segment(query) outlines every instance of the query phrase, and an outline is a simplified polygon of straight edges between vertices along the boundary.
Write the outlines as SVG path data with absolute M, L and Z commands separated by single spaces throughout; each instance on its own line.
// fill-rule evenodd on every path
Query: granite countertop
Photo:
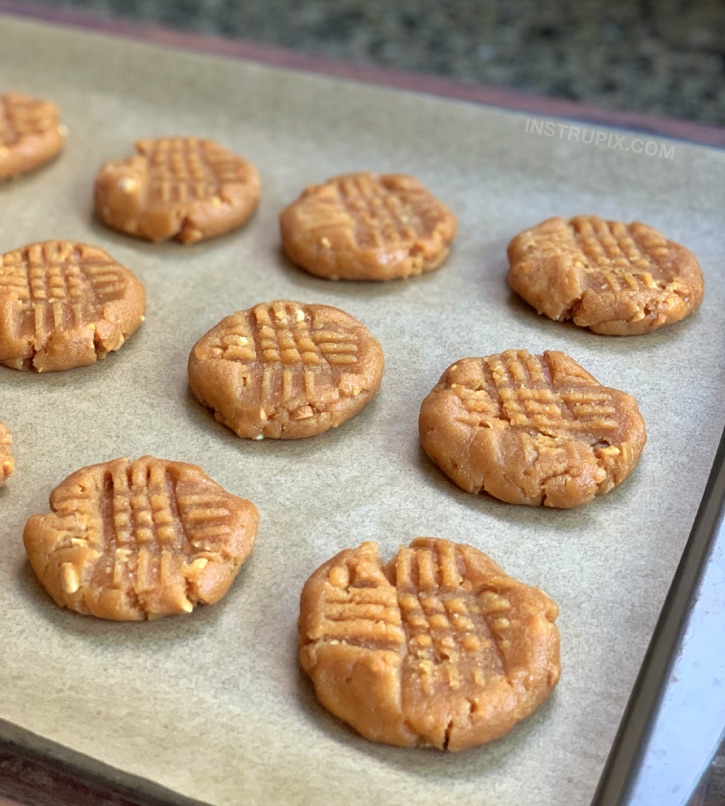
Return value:
M 603 108 L 678 118 L 710 125 L 725 125 L 725 4 L 716 0 L 657 0 L 608 0 L 580 3 L 570 0 L 556 0 L 552 3 L 462 0 L 433 4 L 420 0 L 310 0 L 107 0 L 42 0 L 38 6 L 79 9 L 104 17 L 159 24 L 181 30 L 275 45 L 367 66 L 381 66 L 448 77 L 468 84 L 513 89 L 536 95 L 579 101 Z

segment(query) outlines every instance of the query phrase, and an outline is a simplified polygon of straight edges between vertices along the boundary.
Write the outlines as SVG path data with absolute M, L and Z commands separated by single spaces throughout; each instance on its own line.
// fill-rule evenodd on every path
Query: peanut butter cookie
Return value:
M 227 317 L 201 338 L 192 349 L 188 364 L 190 385 L 200 402 L 214 411 L 216 419 L 234 431 L 238 436 L 253 439 L 271 438 L 288 439 L 308 437 L 336 427 L 360 411 L 372 400 L 380 385 L 384 361 L 381 346 L 360 322 L 339 309 L 322 305 L 306 305 L 290 301 L 276 301 L 269 304 L 260 304 Z
M 68 241 L 50 241 L 27 246 L 0 256 L 0 364 L 19 370 L 58 371 L 91 364 L 121 347 L 126 339 L 137 330 L 144 318 L 146 296 L 144 287 L 132 272 L 120 265 L 100 248 Z
M 315 571 L 303 587 L 299 623 L 301 665 L 310 676 L 321 704 L 369 740 L 402 746 L 427 746 L 456 751 L 499 738 L 539 707 L 555 686 L 560 676 L 559 633 L 554 623 L 559 609 L 547 595 L 506 575 L 502 568 L 476 548 L 442 539 L 418 538 L 386 565 L 381 564 L 376 543 L 366 542 L 357 548 L 343 551 Z
M 656 230 L 642 223 L 627 224 L 602 220 L 595 216 L 579 216 L 567 221 L 561 218 L 552 218 L 516 236 L 507 248 L 510 265 L 508 281 L 513 290 L 540 313 L 554 320 L 569 320 L 596 333 L 611 335 L 635 335 L 649 332 L 681 320 L 699 307 L 703 297 L 703 276 L 696 258 L 685 248 L 667 239 Z
M 0 485 L 1 487 L 14 471 L 14 462 L 12 452 L 12 436 L 10 432 L 4 424 L 0 421 Z
M 34 170 L 57 156 L 62 149 L 65 141 L 66 129 L 59 121 L 59 113 L 56 105 L 48 101 L 33 99 L 19 93 L 0 94 L 0 180 L 11 178 Z
M 456 230 L 456 220 L 453 214 L 416 179 L 410 176 L 358 173 L 333 178 L 322 184 L 308 187 L 297 200 L 284 209 L 279 217 L 283 247 L 290 260 L 310 273 L 331 280 L 370 280 L 381 281 L 408 277 L 435 270 L 445 261 Z
M 257 208 L 260 194 L 260 181 L 255 166 L 211 140 L 188 137 L 137 141 L 135 145 L 138 154 L 123 160 L 107 163 L 99 170 L 95 185 L 95 208 L 100 218 L 110 227 L 153 242 L 174 238 L 185 245 L 220 235 L 242 226 Z
M 191 612 L 197 603 L 214 604 L 224 596 L 252 548 L 258 524 L 258 512 L 251 502 L 234 496 L 207 477 L 197 465 L 165 461 L 146 456 L 132 462 L 122 458 L 78 470 L 63 481 L 50 495 L 51 513 L 31 516 L 25 527 L 24 542 L 29 561 L 41 583 L 57 604 L 79 613 L 119 621 L 151 619 L 166 615 Z
M 498 355 L 463 359 L 448 368 L 421 406 L 419 421 L 420 438 L 425 452 L 458 486 L 471 493 L 485 492 L 507 503 L 569 508 L 579 506 L 606 492 L 626 479 L 635 467 L 646 441 L 645 425 L 633 396 L 604 386 L 565 353 L 549 350 L 539 357 L 524 351 L 510 350 Z

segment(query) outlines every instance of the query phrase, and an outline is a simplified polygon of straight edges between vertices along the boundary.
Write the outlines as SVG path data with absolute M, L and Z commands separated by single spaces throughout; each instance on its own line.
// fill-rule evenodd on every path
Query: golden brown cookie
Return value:
M 259 515 L 253 503 L 228 493 L 195 465 L 168 461 L 145 456 L 133 462 L 124 458 L 84 468 L 68 476 L 50 495 L 50 514 L 34 515 L 27 522 L 24 533 L 25 548 L 32 567 L 40 581 L 57 604 L 86 615 L 121 621 L 151 619 L 166 615 L 191 612 L 197 603 L 213 604 L 222 599 L 254 545 Z
M 310 186 L 280 214 L 280 227 L 284 251 L 292 262 L 314 275 L 333 280 L 370 280 L 381 281 L 408 277 L 435 270 L 445 261 L 457 226 L 455 216 L 416 179 L 410 176 L 357 173 L 333 178 L 323 184 Z
M 0 94 L 0 180 L 11 178 L 34 170 L 57 156 L 63 147 L 67 130 L 59 121 L 58 107 L 52 102 L 29 98 L 19 93 Z
M 190 385 L 200 402 L 214 411 L 216 419 L 234 431 L 238 436 L 253 439 L 271 438 L 288 439 L 309 437 L 338 426 L 364 408 L 374 396 L 380 385 L 384 363 L 382 349 L 364 325 L 340 309 L 323 305 L 307 305 L 290 301 L 276 301 L 268 304 L 260 304 L 227 317 L 201 338 L 192 349 L 188 364 Z
M 627 224 L 602 220 L 595 216 L 580 216 L 570 219 L 552 218 L 516 236 L 507 248 L 510 265 L 508 281 L 513 290 L 540 313 L 554 320 L 569 320 L 596 333 L 611 335 L 635 335 L 649 332 L 681 320 L 699 307 L 703 297 L 703 276 L 696 258 L 687 249 L 667 239 L 656 230 L 642 223 Z
M 428 746 L 457 751 L 501 737 L 540 706 L 560 679 L 559 634 L 554 624 L 559 608 L 545 593 L 507 576 L 501 567 L 476 548 L 442 539 L 417 538 L 385 566 L 380 562 L 377 544 L 370 542 L 338 554 L 312 574 L 302 590 L 299 624 L 301 665 L 311 677 L 321 704 L 369 740 L 402 746 Z
M 27 246 L 0 256 L 0 364 L 20 370 L 55 371 L 91 364 L 120 348 L 126 339 L 137 330 L 144 318 L 146 296 L 144 287 L 133 273 L 116 262 L 104 251 L 96 247 L 68 241 L 49 241 Z
M 0 421 L 0 485 L 1 487 L 14 471 L 14 461 L 12 453 L 12 436 L 10 432 L 4 424 Z
M 260 179 L 254 165 L 212 141 L 188 137 L 137 141 L 135 145 L 138 155 L 103 165 L 95 180 L 95 208 L 100 218 L 112 228 L 143 239 L 159 241 L 173 238 L 187 245 L 226 233 L 243 225 L 256 209 L 260 194 Z
M 636 465 L 646 441 L 645 425 L 633 396 L 602 385 L 569 356 L 559 351 L 546 351 L 541 357 L 524 351 L 509 350 L 501 354 L 461 360 L 449 367 L 420 407 L 419 434 L 425 452 L 458 486 L 470 493 L 485 492 L 508 503 L 567 508 L 579 506 L 608 491 L 628 477 Z

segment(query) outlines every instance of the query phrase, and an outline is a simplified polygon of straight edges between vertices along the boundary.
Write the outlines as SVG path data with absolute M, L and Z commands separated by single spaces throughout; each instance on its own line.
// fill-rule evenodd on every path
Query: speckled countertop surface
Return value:
M 381 66 L 448 77 L 469 84 L 514 89 L 536 95 L 574 100 L 609 109 L 646 113 L 714 125 L 725 125 L 725 4 L 720 0 L 597 0 L 585 3 L 568 0 L 510 2 L 506 0 L 448 0 L 445 4 L 414 0 L 312 0 L 44 0 L 36 5 L 80 9 L 107 19 L 116 18 L 283 47 L 363 65 Z

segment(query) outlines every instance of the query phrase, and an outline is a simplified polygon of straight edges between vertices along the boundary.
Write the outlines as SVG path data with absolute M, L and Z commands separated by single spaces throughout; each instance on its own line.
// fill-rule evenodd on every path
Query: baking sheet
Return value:
M 0 719 L 129 773 L 209 803 L 367 803 L 378 797 L 391 804 L 588 804 L 597 782 L 705 485 L 723 423 L 725 305 L 723 287 L 725 153 L 676 143 L 660 157 L 608 145 L 533 132 L 524 115 L 181 52 L 0 17 L 2 87 L 57 99 L 70 132 L 65 155 L 43 171 L 0 187 L 0 252 L 52 237 L 97 243 L 139 276 L 148 290 L 147 323 L 119 352 L 93 367 L 43 377 L 0 368 L 0 417 L 15 435 L 16 474 L 0 495 L 4 542 L 0 558 Z M 442 536 L 482 548 L 516 577 L 545 590 L 559 604 L 563 675 L 556 692 L 539 711 L 502 741 L 457 755 L 372 745 L 322 710 L 296 662 L 296 616 L 300 588 L 312 569 L 344 547 L 375 539 L 386 557 L 418 534 Z M 39 588 L 23 556 L 22 529 L 29 514 L 46 510 L 50 489 L 78 466 L 144 453 L 199 464 L 226 489 L 254 500 L 262 515 L 256 548 L 225 601 L 187 617 L 124 626 L 86 618 L 58 609 Z M 461 492 L 429 464 L 419 447 L 416 424 L 419 404 L 446 367 L 458 358 L 513 348 L 565 350 L 602 381 L 636 395 L 650 436 L 638 469 L 622 487 L 581 509 L 567 512 L 512 507 Z M 363 321 L 384 346 L 387 368 L 377 401 L 335 432 L 299 442 L 244 442 L 215 422 L 188 392 L 185 367 L 189 349 L 203 332 L 234 310 L 279 297 L 337 305 Z M 512 234 L 550 216 L 586 213 L 649 223 L 696 251 L 706 277 L 706 301 L 690 320 L 643 338 L 611 339 L 539 318 L 507 290 L 505 248 Z M 330 284 L 288 266 L 278 247 L 277 213 L 306 185 L 338 173 L 362 169 L 409 172 L 418 176 L 458 214 L 460 229 L 451 258 L 441 270 L 424 278 L 385 284 Z M 93 220 L 90 189 L 99 164 L 129 154 L 133 139 L 172 134 L 210 136 L 255 162 L 264 181 L 261 207 L 244 231 L 191 247 L 146 244 L 109 231 Z

